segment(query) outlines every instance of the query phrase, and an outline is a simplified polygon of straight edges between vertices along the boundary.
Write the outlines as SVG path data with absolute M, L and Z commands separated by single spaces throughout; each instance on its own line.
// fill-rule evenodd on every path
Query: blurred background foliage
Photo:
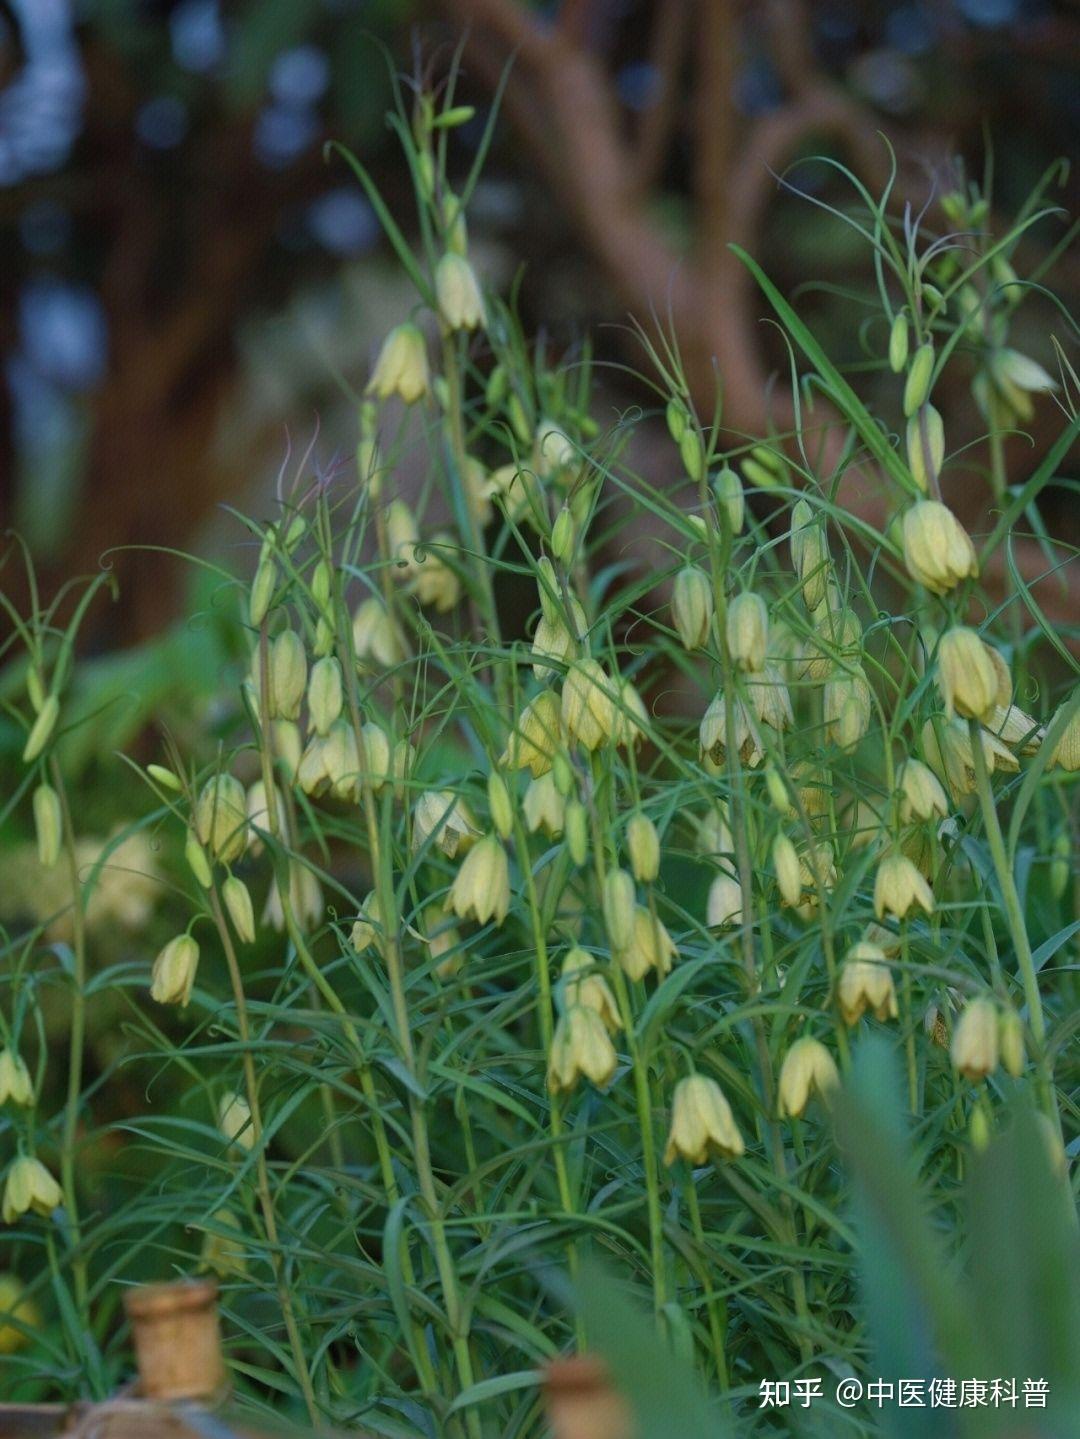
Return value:
M 362 155 L 397 214 L 409 211 L 408 180 L 384 127 L 391 70 L 438 75 L 465 36 L 465 99 L 478 106 L 459 148 L 466 164 L 512 52 L 504 119 L 472 208 L 473 257 L 497 284 L 526 267 L 521 296 L 527 334 L 541 322 L 557 350 L 600 321 L 599 360 L 637 364 L 624 319 L 670 303 L 704 391 L 717 355 L 727 390 L 725 420 L 737 431 L 784 425 L 784 350 L 725 243 L 743 243 L 787 291 L 811 273 L 822 283 L 801 293 L 801 308 L 832 351 L 857 363 L 862 339 L 843 291 L 870 277 L 848 231 L 774 181 L 791 161 L 829 147 L 874 181 L 887 164 L 879 130 L 895 145 L 901 168 L 897 205 L 922 203 L 955 176 L 954 156 L 978 176 L 993 166 L 995 207 L 1009 217 L 1053 160 L 1074 150 L 1080 106 L 1076 75 L 1080 20 L 1074 6 L 1042 0 L 828 0 L 803 6 L 792 0 L 566 0 L 559 5 L 509 0 L 0 0 L 0 499 L 3 522 L 22 531 L 47 582 L 94 569 L 113 547 L 195 548 L 234 569 L 250 566 L 220 502 L 259 507 L 291 438 L 305 444 L 317 424 L 324 453 L 349 453 L 355 438 L 352 398 L 380 336 L 408 305 L 370 206 L 339 158 L 324 159 L 323 142 L 335 137 Z M 121 582 L 122 604 L 101 606 L 87 636 L 96 650 L 146 639 L 191 605 L 189 568 L 156 548 L 126 548 L 109 556 Z M 1053 260 L 1049 279 L 1069 302 L 1077 285 L 1076 261 L 1055 256 L 1065 224 L 1032 232 L 1022 247 L 1023 274 Z M 978 438 L 982 426 L 965 392 L 945 397 L 951 449 Z M 631 375 L 609 370 L 611 405 L 649 402 Z M 833 201 L 828 170 L 801 168 L 797 187 Z M 986 501 L 972 452 L 972 496 L 953 500 L 966 516 Z M 1045 316 L 1032 304 L 1033 352 L 1048 362 Z M 1075 214 L 1074 179 L 1050 195 Z M 2 581 L 14 593 L 21 583 L 9 562 Z M 1016 464 L 1029 464 L 1030 445 L 1016 441 Z

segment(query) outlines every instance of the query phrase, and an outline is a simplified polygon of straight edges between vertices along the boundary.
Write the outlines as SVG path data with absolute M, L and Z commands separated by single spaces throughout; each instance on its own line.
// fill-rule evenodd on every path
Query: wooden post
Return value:
M 613 1387 L 606 1367 L 597 1356 L 579 1355 L 554 1360 L 548 1367 L 544 1387 L 548 1416 L 555 1439 L 634 1439 L 634 1427 L 630 1409 L 626 1401 Z
M 138 1392 L 141 1397 L 154 1401 L 207 1400 L 220 1395 L 227 1379 L 222 1358 L 217 1306 L 217 1285 L 211 1280 L 184 1280 L 128 1289 L 123 1302 L 131 1322 L 138 1372 Z

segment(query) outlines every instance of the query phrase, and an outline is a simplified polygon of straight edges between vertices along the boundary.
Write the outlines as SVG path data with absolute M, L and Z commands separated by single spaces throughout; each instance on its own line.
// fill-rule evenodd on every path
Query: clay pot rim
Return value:
M 130 1318 L 157 1317 L 209 1308 L 216 1302 L 218 1293 L 217 1283 L 211 1279 L 182 1279 L 128 1288 L 123 1297 L 125 1310 Z

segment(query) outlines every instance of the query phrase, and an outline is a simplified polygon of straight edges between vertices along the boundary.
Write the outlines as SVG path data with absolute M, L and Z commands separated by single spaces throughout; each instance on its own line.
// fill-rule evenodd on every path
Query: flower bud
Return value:
M 17 1051 L 6 1046 L 0 1053 L 0 1105 L 10 1102 L 20 1107 L 28 1107 L 33 1103 L 34 1093 L 32 1080 L 27 1065 Z
M 888 352 L 889 365 L 894 374 L 899 374 L 905 369 L 909 351 L 909 327 L 905 311 L 899 311 L 894 317 L 890 333 Z
M 813 613 L 825 598 L 830 568 L 829 553 L 822 526 L 805 500 L 800 499 L 793 507 L 791 515 L 791 537 L 790 542 L 793 566 L 802 588 L 803 600 L 808 610 Z
M 164 788 L 177 792 L 182 790 L 182 782 L 171 769 L 155 764 L 147 764 L 147 774 Z
M 222 1095 L 218 1109 L 218 1128 L 228 1142 L 248 1151 L 253 1149 L 255 1142 L 255 1136 L 250 1108 L 247 1100 L 235 1092 L 228 1091 Z
M 562 966 L 563 989 L 567 1006 L 582 1005 L 597 1013 L 610 1034 L 614 1035 L 620 1032 L 622 1025 L 615 997 L 607 981 L 599 970 L 592 955 L 582 948 L 574 947 L 568 951 Z
M 504 840 L 509 838 L 513 830 L 514 813 L 512 799 L 504 777 L 496 770 L 492 770 L 488 778 L 488 793 L 489 809 L 494 827 L 498 835 Z
M 150 992 L 152 998 L 159 1003 L 185 1006 L 189 1003 L 196 975 L 199 958 L 199 946 L 192 936 L 184 934 L 174 938 L 167 943 L 155 958 L 152 968 Z
M 449 329 L 473 330 L 486 323 L 485 307 L 476 276 L 471 265 L 461 254 L 447 253 L 439 260 L 435 274 L 435 286 L 439 308 Z
M 575 661 L 569 668 L 563 682 L 561 706 L 562 722 L 569 736 L 577 740 L 588 750 L 594 750 L 606 739 L 614 735 L 618 718 L 615 706 L 616 688 L 597 660 L 587 658 Z
M 790 838 L 782 832 L 778 832 L 772 845 L 772 859 L 782 903 L 788 907 L 794 908 L 799 904 L 802 897 L 802 871 L 795 847 Z
M 228 876 L 222 887 L 222 895 L 228 912 L 239 939 L 244 943 L 254 943 L 256 935 L 253 906 L 249 890 L 242 880 L 234 876 Z
M 1024 1073 L 1026 1065 L 1024 1029 L 1022 1018 L 1014 1008 L 1007 1007 L 999 1014 L 999 1048 L 1001 1064 L 1008 1074 L 1014 1078 L 1020 1078 Z
M 573 798 L 566 801 L 564 822 L 567 850 L 572 861 L 579 868 L 585 864 L 588 856 L 588 821 L 587 812 L 584 805 L 580 800 Z
M 966 531 L 947 506 L 932 500 L 921 500 L 912 505 L 904 514 L 902 524 L 902 540 L 905 565 L 912 578 L 936 594 L 945 594 L 965 579 L 978 576 L 978 563 L 973 545 Z
M 939 641 L 937 678 L 947 717 L 959 716 L 982 721 L 989 719 L 1000 696 L 1000 673 L 994 653 L 975 631 L 958 625 L 945 632 Z
M 274 639 L 270 653 L 270 717 L 297 720 L 307 680 L 307 658 L 301 638 L 291 628 L 283 631 Z
M 277 583 L 277 565 L 271 553 L 264 553 L 257 566 L 249 595 L 248 612 L 250 623 L 256 627 L 260 626 L 271 606 Z
M 187 836 L 185 846 L 185 859 L 197 883 L 204 889 L 209 889 L 212 884 L 212 870 L 208 859 L 194 832 L 189 830 Z
M 63 1203 L 61 1187 L 38 1158 L 20 1154 L 10 1165 L 4 1190 L 1 1214 L 4 1223 L 13 1224 L 25 1213 L 31 1212 L 47 1218 Z
M 1014 388 L 1023 392 L 1046 393 L 1057 390 L 1058 386 L 1043 366 L 1034 360 L 1013 349 L 1004 348 L 992 351 L 990 364 L 991 373 L 996 384 L 1007 394 Z
M 904 415 L 910 419 L 929 398 L 934 362 L 934 350 L 931 342 L 925 342 L 917 348 L 912 359 L 904 389 L 903 402 Z
M 688 476 L 696 482 L 702 480 L 705 470 L 705 451 L 701 433 L 693 423 L 688 423 L 678 442 L 681 459 Z
M 195 807 L 194 820 L 195 833 L 211 857 L 229 865 L 243 854 L 247 841 L 245 792 L 239 781 L 227 773 L 219 773 L 211 778 L 202 789 Z
M 549 771 L 562 739 L 562 724 L 559 699 L 551 689 L 545 689 L 526 705 L 518 718 L 499 763 L 511 769 L 528 768 L 535 778 Z
M 430 379 L 426 343 L 422 332 L 413 323 L 404 323 L 393 328 L 385 337 L 365 393 L 373 393 L 382 400 L 397 394 L 408 405 L 427 395 L 430 387 Z
M 874 906 L 876 917 L 880 920 L 890 913 L 901 920 L 918 904 L 928 915 L 934 911 L 934 900 L 929 884 L 910 859 L 895 850 L 882 860 L 875 875 Z
M 673 1095 L 671 1124 L 664 1154 L 664 1163 L 669 1166 L 680 1156 L 694 1166 L 704 1165 L 711 1156 L 729 1159 L 739 1158 L 745 1153 L 745 1146 L 728 1102 L 719 1085 L 709 1077 L 693 1074 L 678 1082 Z
M 686 408 L 680 400 L 673 398 L 667 404 L 665 414 L 667 426 L 670 436 L 677 446 L 680 442 L 690 421 Z
M 579 651 L 578 635 L 583 634 L 585 629 L 585 618 L 577 601 L 572 598 L 569 605 L 573 631 L 564 623 L 560 615 L 551 618 L 546 614 L 542 614 L 535 631 L 532 645 L 533 671 L 537 680 L 544 682 L 557 676 L 560 670 L 544 663 L 543 660 L 555 660 L 558 666 L 566 665 L 576 657 Z
M 569 565 L 573 555 L 575 540 L 575 528 L 572 514 L 568 506 L 564 504 L 559 511 L 552 529 L 551 540 L 552 555 L 564 565 Z
M 731 658 L 740 669 L 750 672 L 764 671 L 768 643 L 769 621 L 765 602 L 760 596 L 747 591 L 736 596 L 728 606 L 726 621 L 726 641 Z
M 986 1078 L 997 1067 L 999 1056 L 999 1036 L 996 1006 L 988 997 L 976 997 L 967 1004 L 955 1028 L 950 1051 L 953 1064 L 964 1076 L 973 1082 Z
M 928 766 L 909 756 L 900 767 L 896 778 L 901 795 L 900 815 L 903 823 L 910 823 L 915 820 L 928 821 L 936 817 L 945 818 L 949 812 L 948 799 L 941 784 Z
M 640 883 L 652 883 L 659 873 L 660 853 L 659 837 L 655 825 L 639 809 L 630 818 L 627 824 L 626 835 L 627 850 L 634 878 Z
M 647 907 L 635 904 L 631 910 L 632 928 L 628 944 L 615 952 L 620 967 L 632 981 L 640 980 L 653 968 L 662 977 L 670 971 L 677 950 L 665 926 Z
M 709 927 L 725 927 L 741 923 L 744 917 L 744 905 L 742 888 L 739 882 L 728 874 L 722 871 L 713 879 L 708 893 L 706 922 Z
M 945 450 L 944 424 L 940 413 L 929 403 L 908 420 L 906 428 L 906 445 L 909 469 L 920 491 L 926 495 L 940 474 L 944 460 Z
M 479 840 L 466 856 L 452 884 L 446 906 L 461 918 L 472 916 L 482 925 L 494 917 L 496 924 L 502 924 L 508 911 L 510 902 L 509 868 L 506 852 L 496 835 L 492 833 Z
M 311 722 L 319 736 L 325 737 L 342 712 L 342 676 L 340 664 L 334 656 L 327 656 L 318 660 L 312 668 L 308 689 L 308 706 Z
M 558 1019 L 552 1040 L 547 1073 L 547 1087 L 552 1094 L 572 1091 L 582 1074 L 599 1087 L 604 1087 L 612 1080 L 618 1065 L 618 1059 L 608 1032 L 599 1014 L 593 1009 L 581 1004 L 571 1004 Z
M 714 482 L 714 488 L 720 513 L 725 517 L 732 535 L 738 535 L 742 532 L 745 516 L 745 499 L 741 479 L 735 470 L 729 465 L 724 465 L 718 473 Z
M 826 1102 L 839 1084 L 839 1075 L 834 1059 L 822 1042 L 808 1035 L 793 1043 L 782 1064 L 778 1081 L 778 1104 L 780 1116 L 800 1117 L 804 1112 L 811 1097 L 815 1094 Z
M 35 789 L 32 802 L 39 862 L 44 868 L 51 868 L 59 858 L 63 829 L 62 809 L 59 797 L 55 789 L 47 783 L 43 783 Z
M 880 1021 L 898 1017 L 898 1010 L 893 978 L 883 950 L 877 945 L 864 939 L 850 948 L 841 967 L 837 987 L 837 997 L 844 1022 L 850 1026 L 855 1024 L 867 1009 Z
M 696 565 L 688 565 L 679 571 L 674 580 L 672 596 L 672 613 L 675 627 L 685 649 L 692 651 L 704 645 L 708 638 L 714 607 L 713 591 L 710 577 Z
M 50 694 L 45 699 L 29 732 L 22 754 L 23 763 L 30 763 L 40 755 L 51 737 L 59 715 L 59 700 L 55 694 Z
M 633 937 L 634 911 L 636 899 L 633 878 L 624 870 L 615 867 L 606 873 L 603 886 L 602 905 L 605 927 L 613 951 L 625 950 L 630 944 Z

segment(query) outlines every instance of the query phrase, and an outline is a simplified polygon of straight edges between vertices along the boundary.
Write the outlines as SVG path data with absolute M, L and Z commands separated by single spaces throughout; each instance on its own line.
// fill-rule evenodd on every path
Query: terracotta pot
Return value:
M 635 1432 L 629 1405 L 613 1387 L 606 1367 L 598 1357 L 591 1355 L 578 1355 L 553 1360 L 548 1367 L 544 1387 L 548 1416 L 554 1439 L 634 1439 Z
M 138 1371 L 138 1393 L 144 1398 L 162 1401 L 208 1399 L 220 1394 L 227 1378 L 222 1360 L 217 1305 L 217 1285 L 211 1280 L 183 1280 L 129 1289 L 124 1296 L 125 1308 L 131 1321 Z

